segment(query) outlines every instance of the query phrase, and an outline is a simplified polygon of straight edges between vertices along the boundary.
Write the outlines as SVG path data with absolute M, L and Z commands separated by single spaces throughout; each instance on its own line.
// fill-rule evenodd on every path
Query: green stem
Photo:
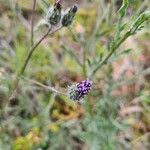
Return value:
M 68 53 L 71 57 L 73 57 L 76 62 L 77 62 L 80 67 L 84 67 L 83 66 L 82 64 L 76 55 L 71 51 L 73 50 L 68 50 L 63 44 L 62 46 L 63 50 Z
M 53 87 L 45 85 L 35 80 L 25 78 L 24 76 L 23 79 L 29 82 L 39 86 L 49 91 L 53 92 L 58 95 L 63 95 L 67 96 L 67 94 L 59 91 Z
M 106 56 L 102 62 L 100 62 L 92 72 L 90 76 L 91 79 L 96 73 L 101 66 L 107 63 L 108 60 L 117 49 L 131 34 L 129 30 L 123 37 L 119 39 L 117 43 L 111 46 L 113 47 L 109 48 L 111 49 L 110 53 Z
M 141 24 L 149 19 L 150 19 L 150 11 L 146 11 L 141 14 L 140 15 L 131 26 L 129 30 L 129 31 L 126 32 L 122 38 L 118 38 L 118 40 L 111 43 L 113 44 L 110 46 L 110 51 L 103 61 L 99 63 L 96 67 L 92 72 L 90 76 L 91 79 L 96 73 L 101 66 L 107 63 L 108 60 L 117 49 L 128 37 L 134 34 L 135 34 L 135 33 L 141 25 Z M 118 36 L 117 33 L 116 35 Z
M 84 49 L 83 56 L 83 72 L 85 79 L 87 76 L 86 63 L 86 49 Z
M 18 74 L 17 75 L 15 80 L 14 80 L 12 89 L 11 93 L 9 97 L 9 101 L 13 96 L 15 91 L 18 86 L 20 79 L 20 78 L 23 74 L 24 73 L 26 68 L 33 53 L 39 45 L 49 34 L 53 34 L 55 32 L 61 28 L 62 27 L 59 28 L 55 30 L 54 30 L 50 33 L 51 29 L 52 28 L 48 29 L 48 30 L 46 34 L 32 47 L 31 48 L 29 51 L 29 52 L 24 62 L 24 63 L 21 68 Z
M 34 13 L 36 5 L 36 0 L 33 0 L 33 7 L 32 12 L 31 25 L 31 46 L 35 45 L 34 44 L 34 33 L 33 29 L 34 25 Z

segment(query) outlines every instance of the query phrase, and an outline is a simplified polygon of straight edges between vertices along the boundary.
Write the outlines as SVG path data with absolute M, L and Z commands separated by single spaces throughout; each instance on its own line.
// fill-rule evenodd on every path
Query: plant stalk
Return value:
M 117 49 L 131 34 L 129 30 L 123 37 L 119 39 L 117 43 L 111 46 L 113 47 L 109 48 L 111 49 L 110 53 L 108 54 L 102 62 L 100 62 L 92 72 L 89 78 L 92 78 L 96 73 L 101 66 L 107 63 L 108 60 Z
M 52 28 L 48 29 L 47 33 L 32 47 L 31 48 L 29 51 L 29 52 L 24 62 L 24 63 L 21 68 L 18 74 L 17 75 L 15 80 L 14 80 L 12 89 L 11 93 L 9 97 L 9 101 L 13 96 L 15 91 L 18 86 L 20 79 L 20 78 L 23 74 L 26 68 L 33 53 L 39 45 L 49 34 L 53 34 L 55 32 L 59 29 L 61 28 L 59 28 L 55 30 L 50 33 L 51 29 Z
M 34 30 L 33 32 L 34 24 L 34 15 L 36 4 L 36 0 L 33 0 L 33 7 L 32 12 L 31 25 L 31 46 L 35 45 L 34 44 Z

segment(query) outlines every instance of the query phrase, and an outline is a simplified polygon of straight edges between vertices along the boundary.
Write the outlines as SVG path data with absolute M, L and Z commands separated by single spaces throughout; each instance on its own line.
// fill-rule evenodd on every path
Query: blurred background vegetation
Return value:
M 86 60 L 86 69 L 87 77 L 91 72 L 91 68 L 95 67 L 109 52 L 108 48 L 115 35 L 118 18 L 118 11 L 122 3 L 122 0 L 64 0 L 62 5 L 64 9 L 71 7 L 74 3 L 78 3 L 79 9 L 72 25 L 68 28 L 64 28 L 51 36 L 47 37 L 36 50 L 31 59 L 23 77 L 18 85 L 16 96 L 9 103 L 9 108 L 5 108 L 6 101 L 12 86 L 12 82 L 20 68 L 31 45 L 31 25 L 33 4 L 33 0 L 0 0 L 0 150 L 91 150 L 146 150 L 150 149 L 150 83 L 150 55 L 149 51 L 150 43 L 149 25 L 150 21 L 146 22 L 143 29 L 133 36 L 129 37 L 117 50 L 113 56 L 108 60 L 107 64 L 102 66 L 98 71 L 93 78 L 93 85 L 91 93 L 85 99 L 83 103 L 75 103 L 67 98 L 66 96 L 58 95 L 32 82 L 32 80 L 36 81 L 45 85 L 54 87 L 65 93 L 69 84 L 86 79 L 85 71 L 82 67 L 84 51 L 87 51 Z M 124 33 L 140 13 L 148 9 L 150 5 L 149 0 L 129 0 L 129 5 L 127 12 L 122 21 L 126 23 Z M 34 12 L 34 27 L 38 21 L 44 17 L 48 8 L 55 1 L 45 0 L 36 0 L 36 8 Z M 34 42 L 38 40 L 46 30 L 42 29 L 34 33 Z

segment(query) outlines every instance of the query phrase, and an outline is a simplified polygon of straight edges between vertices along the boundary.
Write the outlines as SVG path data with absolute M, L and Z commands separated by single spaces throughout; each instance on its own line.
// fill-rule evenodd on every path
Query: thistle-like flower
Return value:
M 82 81 L 79 83 L 74 84 L 69 87 L 68 90 L 68 96 L 71 100 L 78 101 L 83 98 L 89 93 L 91 89 L 92 83 L 91 81 L 87 79 L 87 80 Z
M 65 26 L 69 26 L 72 22 L 76 12 L 77 12 L 77 7 L 75 4 L 73 7 L 68 10 L 70 11 L 67 11 L 66 15 L 65 13 L 62 19 L 62 25 Z

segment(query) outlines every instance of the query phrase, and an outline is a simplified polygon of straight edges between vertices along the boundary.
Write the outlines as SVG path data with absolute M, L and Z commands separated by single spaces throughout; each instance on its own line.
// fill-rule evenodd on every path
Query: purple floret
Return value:
M 84 96 L 88 94 L 91 89 L 92 83 L 90 80 L 85 80 L 77 84 L 77 88 L 78 96 L 79 99 L 84 97 Z

